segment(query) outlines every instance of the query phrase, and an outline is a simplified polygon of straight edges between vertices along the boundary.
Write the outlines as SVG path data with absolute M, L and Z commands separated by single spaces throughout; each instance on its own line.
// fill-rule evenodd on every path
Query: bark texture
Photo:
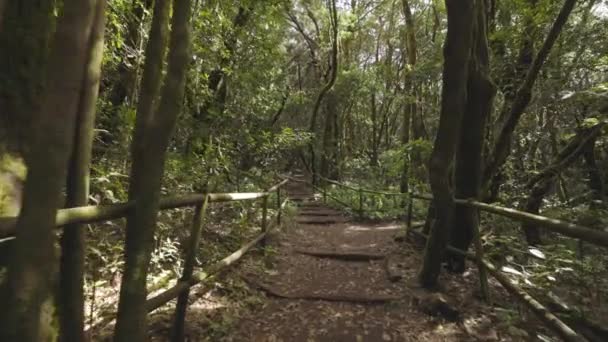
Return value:
M 5 148 L 12 152 L 16 152 L 23 155 L 27 152 L 29 134 L 34 114 L 40 111 L 41 94 L 44 89 L 49 46 L 54 23 L 53 8 L 54 1 L 48 0 L 40 1 L 36 0 L 2 1 L 0 11 L 0 67 L 0 149 Z
M 436 219 L 432 226 L 425 252 L 423 265 L 419 275 L 419 281 L 423 287 L 430 288 L 435 287 L 440 272 L 442 259 L 449 237 L 454 205 L 453 198 L 453 191 L 450 185 L 451 174 L 450 167 L 453 161 L 459 139 L 461 123 L 465 108 L 467 95 L 467 80 L 469 60 L 473 43 L 473 30 L 475 19 L 475 0 L 446 0 L 446 4 L 448 16 L 448 30 L 443 52 L 444 56 L 443 86 L 440 119 L 438 130 L 431 157 L 429 175 L 436 213 Z
M 65 0 L 63 6 L 63 13 L 58 23 L 49 58 L 45 90 L 42 96 L 42 111 L 34 116 L 30 149 L 27 160 L 29 170 L 25 184 L 22 210 L 18 219 L 15 246 L 8 273 L 4 303 L 6 308 L 2 310 L 0 340 L 32 342 L 56 340 L 57 332 L 53 319 L 55 304 L 52 295 L 55 284 L 57 265 L 54 228 L 57 209 L 62 206 L 61 194 L 67 174 L 67 167 L 73 141 L 73 134 L 81 91 L 91 29 L 93 24 L 96 0 Z
M 482 172 L 482 154 L 484 138 L 486 133 L 486 123 L 491 113 L 495 91 L 495 87 L 490 77 L 489 54 L 487 32 L 486 10 L 483 1 L 479 1 L 476 7 L 476 19 L 474 31 L 474 44 L 471 57 L 469 62 L 467 90 L 467 102 L 462 124 L 466 131 L 461 132 L 460 140 L 456 154 L 454 190 L 456 198 L 478 198 L 480 191 Z M 461 206 L 457 206 L 454 210 L 450 241 L 451 246 L 467 251 L 472 241 L 475 232 L 478 228 L 479 220 L 477 209 Z M 465 260 L 461 255 L 451 254 L 448 261 L 451 270 L 457 272 L 464 272 Z
M 136 200 L 134 213 L 127 218 L 127 232 L 125 250 L 125 267 L 122 280 L 116 329 L 114 337 L 116 341 L 147 341 L 146 306 L 146 278 L 154 241 L 157 213 L 159 209 L 160 191 L 167 148 L 178 115 L 181 111 L 189 56 L 189 23 L 191 4 L 189 0 L 174 0 L 167 71 L 158 108 L 150 118 L 135 128 L 140 131 L 139 137 L 146 148 L 145 153 L 138 156 L 132 167 L 131 180 L 137 182 L 130 197 Z
M 89 181 L 97 98 L 101 75 L 101 63 L 103 55 L 106 0 L 96 0 L 95 16 L 88 44 L 87 59 L 83 68 L 84 72 L 77 113 L 75 132 L 73 140 L 73 149 L 68 171 L 67 184 L 67 207 L 87 206 L 89 194 Z M 84 341 L 84 273 L 85 251 L 85 229 L 80 225 L 69 225 L 64 227 L 61 243 L 60 273 L 58 299 L 59 313 L 59 332 L 60 341 Z

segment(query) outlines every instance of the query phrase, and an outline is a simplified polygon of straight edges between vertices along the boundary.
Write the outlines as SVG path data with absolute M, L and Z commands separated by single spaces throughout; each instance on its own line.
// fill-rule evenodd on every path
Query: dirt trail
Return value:
M 481 332 L 467 333 L 460 322 L 462 318 L 441 295 L 429 295 L 413 286 L 420 261 L 420 252 L 394 240 L 402 226 L 397 223 L 365 224 L 355 223 L 341 213 L 317 201 L 306 183 L 292 182 L 286 188 L 290 199 L 298 203 L 299 209 L 295 227 L 274 237 L 269 243 L 276 251 L 272 270 L 255 274 L 241 274 L 250 287 L 266 293 L 267 301 L 263 309 L 241 320 L 237 329 L 226 339 L 230 341 L 357 341 L 462 341 L 479 339 L 483 334 L 485 322 L 480 322 Z M 452 298 L 460 298 L 459 303 L 453 303 L 461 310 L 467 307 L 467 301 L 475 302 L 470 295 L 461 290 L 468 285 L 443 289 Z

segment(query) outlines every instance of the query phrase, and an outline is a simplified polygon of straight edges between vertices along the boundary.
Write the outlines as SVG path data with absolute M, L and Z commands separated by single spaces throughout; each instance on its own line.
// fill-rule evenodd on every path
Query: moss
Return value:
M 21 192 L 20 185 L 25 179 L 27 171 L 27 169 L 22 159 L 18 157 L 9 154 L 5 154 L 0 157 L 0 216 L 13 216 L 18 214 L 20 203 L 16 200 Z

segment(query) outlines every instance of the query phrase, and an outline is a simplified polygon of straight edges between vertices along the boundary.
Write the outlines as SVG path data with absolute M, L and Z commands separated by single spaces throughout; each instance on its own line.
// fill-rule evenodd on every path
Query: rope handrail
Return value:
M 70 224 L 87 224 L 125 217 L 134 207 L 135 201 L 126 202 L 107 205 L 93 205 L 62 209 L 57 211 L 55 226 L 60 227 Z M 267 191 L 261 192 L 233 193 L 208 193 L 210 194 L 198 193 L 181 195 L 167 196 L 161 198 L 159 204 L 159 210 L 174 209 L 198 205 L 203 202 L 207 195 L 209 198 L 209 202 L 224 202 L 254 200 L 266 197 L 275 192 L 287 183 L 290 179 L 285 179 L 271 187 Z M 15 234 L 17 216 L 5 216 L 0 218 L 0 239 L 12 238 Z

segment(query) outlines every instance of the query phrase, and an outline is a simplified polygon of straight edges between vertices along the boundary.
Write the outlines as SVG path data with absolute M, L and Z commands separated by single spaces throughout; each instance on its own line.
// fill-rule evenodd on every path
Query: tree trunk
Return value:
M 588 175 L 588 185 L 592 193 L 592 198 L 597 201 L 603 201 L 605 194 L 604 183 L 602 175 L 600 169 L 597 164 L 595 152 L 595 140 L 585 145 L 584 149 L 583 154 L 585 165 Z
M 48 55 L 49 51 L 48 47 L 54 23 L 53 8 L 54 1 L 20 0 L 18 1 L 8 1 L 4 4 L 0 19 L 0 65 L 0 150 L 3 143 L 9 151 L 25 156 L 29 139 L 29 133 L 34 114 L 40 111 L 41 94 L 44 88 Z
M 338 122 L 337 105 L 337 100 L 336 95 L 330 92 L 327 96 L 323 142 L 323 153 L 321 157 L 321 175 L 331 179 L 337 179 L 337 157 L 338 143 L 336 135 Z
M 313 134 L 316 130 L 318 113 L 322 102 L 327 93 L 332 89 L 337 77 L 338 67 L 338 30 L 339 32 L 337 10 L 335 0 L 330 0 L 329 9 L 331 17 L 332 47 L 330 59 L 331 61 L 330 67 L 331 71 L 328 81 L 320 91 L 313 106 L 309 130 Z M 317 169 L 315 147 L 314 139 L 309 145 L 309 150 L 311 158 L 311 164 L 310 162 L 312 177 L 312 183 L 316 185 L 317 179 Z
M 146 132 L 154 113 L 153 112 L 161 89 L 163 69 L 163 60 L 167 46 L 169 13 L 171 5 L 169 1 L 157 1 L 155 3 L 150 36 L 146 50 L 145 63 L 142 78 L 135 125 L 133 135 L 131 158 L 132 165 L 139 164 L 139 159 L 146 155 L 147 148 L 144 138 Z M 138 169 L 132 167 L 129 188 L 129 199 L 134 200 L 139 191 L 138 182 L 140 178 L 137 173 Z
M 450 167 L 453 161 L 460 134 L 460 128 L 465 108 L 467 95 L 467 77 L 469 60 L 473 43 L 473 30 L 475 18 L 475 0 L 446 0 L 446 4 L 448 16 L 448 30 L 443 52 L 444 56 L 443 87 L 440 120 L 437 134 L 430 162 L 430 171 L 429 175 L 436 213 L 436 219 L 431 229 L 425 252 L 423 265 L 419 275 L 419 281 L 423 287 L 430 288 L 435 287 L 440 272 L 442 259 L 450 233 L 451 220 L 453 215 L 453 192 L 449 184 L 451 176 Z
M 510 151 L 512 137 L 518 122 L 531 100 L 533 87 L 543 65 L 567 21 L 576 3 L 576 0 L 566 0 L 550 30 L 542 46 L 536 56 L 521 85 L 516 92 L 514 99 L 496 140 L 495 144 L 486 166 L 483 179 L 484 189 L 494 187 L 489 181 L 495 178 L 506 161 Z M 489 202 L 494 199 L 488 198 Z
M 131 179 L 138 185 L 133 188 L 135 192 L 130 197 L 136 200 L 134 211 L 127 219 L 127 233 L 125 247 L 125 268 L 122 281 L 116 328 L 114 339 L 118 341 L 147 341 L 146 308 L 146 279 L 154 241 L 154 237 L 166 151 L 178 115 L 181 111 L 187 71 L 189 63 L 189 23 L 191 4 L 189 0 L 174 0 L 172 24 L 168 61 L 168 68 L 158 108 L 146 123 L 142 123 L 135 129 L 141 131 L 139 135 L 146 149 L 143 155 L 138 156 L 137 162 L 132 165 Z M 137 175 L 137 180 L 133 179 Z
M 402 144 L 405 148 L 409 144 L 410 138 L 411 109 L 411 106 L 405 105 L 403 111 L 402 136 Z M 403 157 L 403 168 L 401 176 L 400 186 L 400 190 L 403 194 L 409 192 L 409 171 L 410 165 L 409 152 L 404 150 Z
M 567 146 L 562 149 L 550 166 L 543 170 L 528 182 L 528 187 L 532 189 L 522 209 L 528 213 L 538 214 L 544 198 L 555 186 L 556 181 L 559 179 L 559 174 L 565 169 L 574 163 L 578 158 L 584 154 L 589 145 L 594 145 L 596 140 L 600 135 L 605 124 L 602 123 L 579 131 L 575 137 L 571 140 Z M 528 245 L 538 245 L 542 243 L 540 232 L 540 228 L 536 225 L 531 223 L 523 223 L 522 226 Z
M 491 113 L 495 91 L 495 87 L 490 77 L 488 42 L 486 30 L 486 12 L 483 0 L 477 4 L 476 14 L 477 18 L 474 31 L 474 45 L 469 64 L 469 70 L 467 89 L 467 102 L 463 120 L 466 130 L 460 133 L 460 140 L 456 154 L 455 175 L 455 198 L 478 198 L 480 190 L 482 171 L 482 153 L 487 121 Z M 479 223 L 478 213 L 476 209 L 458 205 L 454 210 L 450 241 L 450 245 L 467 252 Z M 448 265 L 453 272 L 465 272 L 465 259 L 462 255 L 450 254 Z
M 0 318 L 0 341 L 50 341 L 56 339 L 57 330 L 53 321 L 55 306 L 52 294 L 55 284 L 57 265 L 54 228 L 57 210 L 62 204 L 61 194 L 67 174 L 67 167 L 72 145 L 73 135 L 87 56 L 88 44 L 95 11 L 95 0 L 64 0 L 63 12 L 58 24 L 49 58 L 45 90 L 41 103 L 42 112 L 34 116 L 31 139 L 31 149 L 27 157 L 28 175 L 25 183 L 23 204 L 17 225 L 15 245 L 7 277 L 5 307 Z M 51 16 L 51 6 L 47 15 Z
M 84 68 L 83 80 L 78 107 L 72 154 L 68 171 L 67 184 L 67 207 L 87 206 L 89 194 L 89 180 L 97 98 L 101 76 L 101 62 L 103 56 L 106 0 L 97 0 L 94 21 L 88 44 L 87 59 Z M 64 227 L 61 243 L 60 272 L 58 300 L 59 312 L 59 339 L 64 342 L 77 341 L 84 341 L 84 273 L 85 251 L 85 229 L 80 225 L 69 225 Z
M 406 146 L 412 137 L 414 141 L 422 136 L 420 124 L 417 111 L 418 94 L 414 81 L 408 73 L 406 73 L 406 89 L 410 89 L 410 100 L 406 103 L 403 120 L 404 130 L 402 137 L 402 143 Z M 402 0 L 402 9 L 405 20 L 406 27 L 405 38 L 405 45 L 407 53 L 407 64 L 412 71 L 416 67 L 417 61 L 417 51 L 416 28 L 410 5 L 408 0 Z M 407 152 L 404 156 L 404 166 L 401 178 L 401 192 L 407 192 L 409 176 L 409 172 L 419 170 L 425 168 L 418 152 L 411 153 Z

